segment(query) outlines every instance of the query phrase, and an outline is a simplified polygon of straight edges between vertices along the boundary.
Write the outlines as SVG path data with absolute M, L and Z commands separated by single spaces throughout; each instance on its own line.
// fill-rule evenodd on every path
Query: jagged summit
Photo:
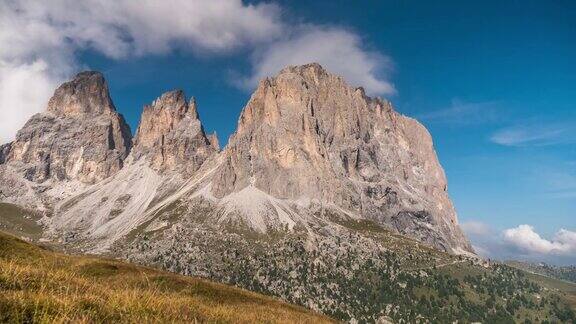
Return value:
M 215 130 L 212 134 L 208 135 L 208 139 L 210 142 L 212 146 L 216 151 L 220 151 L 220 146 L 218 136 L 216 131 Z
M 295 74 L 301 76 L 301 77 L 313 82 L 319 82 L 323 78 L 330 76 L 337 79 L 346 84 L 346 82 L 344 78 L 338 75 L 331 73 L 318 63 L 315 62 L 302 65 L 296 65 L 288 66 L 281 70 L 276 76 L 272 78 L 268 78 L 268 80 L 280 78 L 285 76 L 289 77 Z M 373 101 L 380 101 L 382 105 L 391 107 L 390 103 L 383 99 L 379 97 L 372 98 L 367 96 L 364 87 L 359 86 L 354 88 L 350 87 L 352 89 L 359 92 L 366 100 Z M 267 79 L 264 79 L 263 82 Z
M 153 101 L 151 105 L 144 106 L 144 109 L 149 108 L 159 111 L 165 109 L 172 109 L 177 111 L 177 114 L 184 115 L 188 114 L 194 118 L 199 119 L 195 98 L 193 97 L 187 100 L 184 91 L 180 89 L 175 89 L 164 93 L 159 97 Z
M 167 133 L 174 129 L 181 120 L 188 116 L 197 119 L 195 103 L 193 99 L 189 103 L 186 99 L 184 92 L 181 90 L 174 90 L 165 93 L 156 99 L 149 105 L 145 105 L 142 114 L 141 118 L 134 140 L 136 147 L 145 148 L 151 147 Z M 191 114 L 187 114 L 190 110 L 194 111 Z
M 241 113 L 237 129 L 221 152 L 216 134 L 207 135 L 202 126 L 194 99 L 187 100 L 183 90 L 168 91 L 144 107 L 133 145 L 128 126 L 115 110 L 102 74 L 83 72 L 57 89 L 47 111 L 31 118 L 12 143 L 0 147 L 0 201 L 43 210 L 43 239 L 61 243 L 68 250 L 110 254 L 168 268 L 173 271 L 202 276 L 261 290 L 324 310 L 338 305 L 353 312 L 366 313 L 365 305 L 356 305 L 364 294 L 357 283 L 367 278 L 365 270 L 372 269 L 379 279 L 383 273 L 398 278 L 392 251 L 403 251 L 403 261 L 411 263 L 414 257 L 432 261 L 447 256 L 441 252 L 429 253 L 430 249 L 396 233 L 400 233 L 443 251 L 466 254 L 473 250 L 459 227 L 455 211 L 446 191 L 447 181 L 435 153 L 431 136 L 421 124 L 396 112 L 390 103 L 382 99 L 368 97 L 362 89 L 349 86 L 343 78 L 329 73 L 318 64 L 286 67 L 274 77 L 263 79 Z M 389 287 L 393 281 L 382 281 L 377 289 Z M 338 283 L 336 294 L 331 280 Z
M 217 170 L 211 187 L 213 196 L 224 197 L 252 186 L 275 198 L 295 200 L 312 200 L 324 205 L 334 205 L 360 217 L 373 220 L 444 250 L 472 250 L 457 224 L 456 214 L 446 192 L 446 178 L 437 160 L 430 135 L 421 124 L 394 111 L 389 102 L 367 97 L 361 89 L 350 87 L 341 77 L 328 73 L 318 63 L 285 68 L 276 76 L 262 81 L 241 114 L 237 131 L 224 151 L 223 163 Z
M 456 214 L 446 191 L 447 183 L 444 173 L 438 162 L 430 135 L 420 123 L 396 112 L 390 103 L 382 99 L 367 97 L 363 89 L 349 86 L 342 77 L 330 73 L 317 63 L 286 67 L 274 77 L 263 79 L 240 115 L 238 127 L 225 148 L 220 152 L 216 134 L 207 135 L 200 120 L 195 99 L 188 100 L 182 90 L 167 91 L 145 107 L 132 145 L 128 126 L 115 110 L 102 74 L 95 72 L 83 72 L 57 89 L 46 113 L 33 117 L 19 133 L 15 142 L 0 148 L 0 158 L 5 186 L 0 193 L 10 201 L 26 201 L 21 196 L 33 196 L 42 201 L 51 201 L 44 192 L 58 182 L 72 189 L 50 191 L 60 201 L 55 212 L 59 214 L 51 224 L 55 232 L 65 229 L 112 242 L 141 224 L 161 215 L 163 208 L 177 201 L 185 201 L 189 214 L 201 207 L 216 226 L 243 226 L 263 234 L 274 231 L 305 229 L 312 233 L 319 220 L 331 222 L 326 215 L 342 218 L 365 219 L 449 252 L 473 251 L 458 225 Z M 76 193 L 79 187 L 68 184 L 77 180 L 86 185 L 86 192 Z M 83 217 L 92 210 L 98 210 L 97 216 Z M 42 189 L 29 185 L 27 181 L 42 184 Z
M 198 115 L 196 103 L 193 97 L 188 103 L 183 90 L 175 90 L 164 93 L 151 104 L 144 107 L 140 123 L 135 138 L 134 154 L 137 159 L 143 156 L 149 159 L 152 165 L 156 170 L 177 169 L 183 170 L 186 174 L 191 174 L 199 168 L 207 157 L 219 149 L 213 147 L 211 141 L 206 135 Z
M 100 72 L 92 71 L 79 72 L 71 81 L 65 83 L 58 87 L 49 102 L 47 110 L 57 115 L 66 116 L 75 116 L 89 114 L 94 115 L 107 113 L 110 114 L 116 111 L 109 94 L 108 87 L 103 75 Z
M 307 73 L 314 75 L 327 75 L 328 73 L 323 66 L 316 62 L 306 64 L 298 65 L 291 65 L 284 68 L 280 70 L 280 72 L 275 76 L 277 77 L 284 74 L 291 73 L 295 73 L 303 75 Z
M 58 88 L 50 100 L 46 111 L 33 116 L 17 134 L 14 141 L 2 147 L 0 162 L 0 199 L 17 203 L 21 202 L 28 208 L 46 208 L 53 203 L 52 192 L 56 197 L 65 192 L 71 192 L 79 186 L 70 183 L 92 184 L 109 177 L 120 170 L 131 148 L 131 132 L 122 115 L 117 113 L 109 96 L 108 87 L 102 75 L 97 72 L 81 72 L 71 81 L 65 83 Z

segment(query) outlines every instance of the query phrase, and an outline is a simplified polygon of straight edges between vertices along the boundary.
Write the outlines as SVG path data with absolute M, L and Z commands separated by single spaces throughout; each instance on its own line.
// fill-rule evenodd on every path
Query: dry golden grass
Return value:
M 182 276 L 112 260 L 83 256 L 69 256 L 42 249 L 0 232 L 0 322 L 23 323 L 69 323 L 120 322 L 140 323 L 159 322 L 184 322 L 253 323 L 257 322 L 276 323 L 309 323 L 332 322 L 329 318 L 311 312 L 303 308 L 291 305 L 251 292 L 201 279 Z

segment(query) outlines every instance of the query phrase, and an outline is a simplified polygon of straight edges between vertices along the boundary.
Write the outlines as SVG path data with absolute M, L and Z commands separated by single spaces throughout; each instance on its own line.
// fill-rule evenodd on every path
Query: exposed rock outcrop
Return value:
M 214 149 L 214 150 L 218 151 L 220 150 L 220 146 L 217 134 L 216 132 L 211 133 L 213 134 L 208 135 L 208 139 L 210 143 Z
M 283 69 L 276 77 L 262 81 L 241 114 L 237 130 L 224 152 L 224 161 L 215 174 L 211 192 L 217 197 L 224 197 L 252 185 L 258 189 L 276 198 L 295 200 L 315 200 L 340 207 L 361 217 L 373 220 L 447 251 L 472 250 L 458 226 L 455 212 L 446 191 L 446 178 L 437 160 L 430 135 L 420 123 L 396 112 L 389 102 L 367 97 L 362 89 L 349 87 L 342 78 L 328 73 L 317 63 Z
M 108 87 L 106 81 L 101 73 L 93 71 L 85 71 L 76 75 L 74 79 L 61 85 L 55 92 L 53 96 L 49 101 L 47 110 L 55 115 L 68 117 L 92 115 L 114 114 L 116 110 L 110 98 Z
M 33 116 L 17 134 L 15 141 L 9 144 L 2 154 L 2 162 L 20 172 L 27 180 L 38 183 L 51 179 L 56 181 L 75 180 L 85 183 L 94 183 L 115 174 L 122 168 L 123 162 L 131 149 L 131 136 L 129 127 L 121 115 L 117 113 L 109 95 L 108 88 L 102 75 L 97 72 L 82 72 L 71 81 L 60 86 L 50 100 L 47 111 Z
M 446 191 L 446 178 L 436 156 L 430 135 L 420 123 L 396 112 L 388 101 L 367 97 L 362 88 L 352 88 L 340 77 L 330 74 L 317 63 L 283 69 L 276 77 L 263 80 L 241 113 L 237 130 L 221 153 L 216 134 L 207 136 L 199 119 L 195 99 L 188 102 L 182 90 L 165 93 L 144 109 L 132 148 L 128 126 L 114 108 L 102 75 L 95 72 L 84 72 L 60 87 L 50 101 L 47 112 L 34 116 L 18 134 L 15 141 L 0 148 L 1 178 L 0 199 L 19 202 L 37 194 L 44 201 L 45 192 L 56 195 L 68 189 L 53 209 L 56 215 L 50 222 L 51 233 L 71 232 L 78 241 L 88 242 L 87 249 L 108 247 L 121 237 L 145 224 L 154 228 L 170 228 L 163 218 L 179 200 L 189 215 L 201 209 L 212 225 L 222 228 L 240 227 L 263 234 L 282 232 L 314 233 L 335 220 L 368 220 L 446 251 L 458 253 L 473 251 L 458 225 L 456 214 Z M 84 187 L 58 187 L 55 183 L 67 184 L 66 180 L 82 183 Z
M 191 99 L 188 103 L 182 90 L 166 92 L 149 106 L 145 106 L 135 138 L 134 155 L 137 159 L 143 156 L 149 160 L 153 168 L 159 171 L 172 170 L 178 169 L 188 176 L 197 171 L 207 158 L 218 150 L 206 135 L 198 116 L 195 99 Z
M 50 100 L 46 111 L 33 116 L 17 134 L 14 141 L 3 146 L 0 155 L 0 200 L 21 204 L 27 208 L 34 208 L 51 212 L 52 205 L 59 200 L 76 193 L 85 187 L 114 175 L 122 168 L 131 148 L 131 132 L 123 117 L 116 110 L 110 98 L 107 84 L 100 72 L 81 72 L 72 80 L 61 85 Z
M 75 79 L 61 86 L 50 101 L 46 112 L 33 117 L 18 134 L 15 141 L 0 147 L 0 202 L 9 201 L 31 208 L 44 208 L 44 238 L 62 243 L 65 248 L 75 251 L 110 254 L 192 275 L 199 275 L 251 289 L 256 289 L 329 313 L 338 308 L 346 311 L 349 317 L 369 321 L 382 314 L 383 308 L 365 308 L 366 291 L 382 291 L 400 278 L 421 278 L 412 270 L 403 275 L 398 265 L 401 261 L 412 269 L 414 260 L 427 263 L 453 258 L 397 234 L 402 233 L 446 252 L 467 254 L 473 250 L 458 225 L 456 214 L 448 195 L 446 178 L 436 156 L 430 134 L 420 123 L 396 112 L 388 101 L 367 97 L 362 88 L 352 88 L 340 77 L 327 73 L 318 63 L 285 68 L 277 76 L 262 81 L 241 114 L 237 129 L 222 152 L 216 134 L 207 135 L 199 119 L 195 100 L 188 102 L 182 90 L 165 93 L 144 109 L 132 147 L 128 126 L 115 109 L 101 74 L 93 72 L 80 73 Z M 375 288 L 371 275 L 382 280 Z M 407 283 L 397 282 L 404 290 Z M 406 295 L 403 289 L 397 296 Z
M 84 241 L 87 248 L 95 252 L 106 251 L 112 243 L 126 235 L 162 212 L 158 213 L 154 212 L 154 208 L 173 195 L 184 184 L 194 178 L 206 160 L 216 155 L 218 151 L 206 135 L 199 119 L 194 98 L 188 103 L 183 92 L 179 90 L 168 92 L 162 95 L 151 104 L 144 107 L 132 150 L 122 170 L 112 177 L 91 186 L 84 191 L 63 201 L 55 207 L 55 215 L 50 221 L 48 234 L 58 238 L 61 232 L 68 233 L 66 239 L 72 242 Z

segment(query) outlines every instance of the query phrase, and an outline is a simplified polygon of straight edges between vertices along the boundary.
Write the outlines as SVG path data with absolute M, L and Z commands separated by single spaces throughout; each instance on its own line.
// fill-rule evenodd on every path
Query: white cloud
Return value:
M 543 238 L 537 233 L 535 232 L 533 227 L 529 225 L 519 225 L 518 227 L 505 230 L 503 233 L 505 241 L 520 249 L 524 252 L 548 255 L 569 255 L 576 254 L 576 233 L 565 229 L 562 229 L 557 232 L 553 240 L 547 240 Z
M 115 60 L 139 56 L 165 54 L 177 49 L 203 55 L 229 53 L 239 48 L 247 48 L 252 55 L 253 73 L 247 82 L 254 86 L 258 79 L 275 73 L 286 65 L 319 62 L 330 70 L 343 76 L 353 85 L 362 86 L 371 94 L 391 94 L 395 90 L 386 77 L 391 65 L 387 57 L 365 49 L 359 36 L 343 29 L 309 24 L 288 24 L 283 21 L 281 7 L 268 3 L 246 4 L 241 0 L 144 0 L 140 1 L 126 0 L 107 1 L 99 0 L 55 0 L 51 1 L 35 0 L 26 1 L 6 0 L 0 2 L 0 115 L 0 142 L 11 140 L 15 133 L 32 114 L 43 110 L 53 89 L 84 66 L 78 60 L 78 53 L 85 50 L 95 51 Z
M 192 49 L 219 51 L 228 50 L 237 46 L 270 40 L 278 35 L 282 29 L 282 24 L 278 23 L 280 10 L 277 6 L 268 4 L 246 5 L 240 0 L 213 0 L 209 1 L 191 0 L 145 0 L 141 1 L 123 0 L 112 1 L 90 0 L 81 1 L 69 0 L 56 0 L 48 2 L 38 0 L 34 1 L 7 1 L 0 8 L 4 22 L 1 37 L 4 45 L 2 52 L 9 52 L 17 57 L 35 54 L 40 50 L 68 47 L 72 48 L 92 48 L 110 57 L 118 58 L 133 54 L 167 53 L 174 48 L 186 47 Z
M 195 52 L 206 52 L 217 53 L 229 51 L 241 46 L 252 45 L 271 41 L 279 35 L 284 27 L 279 21 L 280 7 L 269 4 L 248 5 L 239 0 L 145 0 L 141 1 L 123 0 L 111 1 L 91 0 L 17 1 L 8 0 L 0 2 L 0 83 L 0 142 L 11 140 L 16 132 L 31 115 L 44 109 L 46 103 L 55 87 L 82 66 L 76 59 L 76 54 L 79 50 L 92 49 L 114 59 L 151 54 L 163 54 L 179 48 Z
M 564 144 L 576 142 L 576 125 L 565 123 L 557 123 L 543 124 L 542 122 L 538 122 L 506 128 L 496 132 L 490 138 L 492 142 L 506 146 L 544 146 L 560 144 Z
M 576 252 L 576 232 L 567 230 L 565 229 L 561 229 L 555 236 L 557 241 L 561 242 L 566 245 L 570 246 L 572 251 Z
M 39 107 L 46 107 L 49 97 L 53 91 L 55 86 L 54 80 L 59 76 L 51 75 L 45 62 L 40 59 L 30 64 L 14 65 L 4 65 L 0 60 L 0 144 L 5 140 L 11 139 L 30 116 L 39 111 Z
M 315 62 L 319 63 L 328 70 L 344 77 L 352 86 L 363 86 L 369 95 L 387 95 L 395 93 L 394 86 L 386 79 L 392 67 L 391 60 L 382 54 L 365 49 L 359 36 L 349 31 L 338 28 L 328 28 L 317 26 L 305 26 L 298 29 L 286 37 L 271 44 L 264 50 L 256 54 L 253 59 L 254 65 L 251 75 L 243 81 L 245 86 L 254 87 L 260 79 L 274 75 L 283 68 L 289 65 L 297 65 Z
M 469 221 L 461 223 L 460 225 L 466 234 L 471 235 L 487 235 L 491 230 L 489 226 L 483 222 L 477 221 L 471 220 L 473 221 Z
M 560 229 L 554 236 L 552 240 L 548 240 L 539 235 L 531 225 L 522 225 L 502 231 L 498 230 L 486 223 L 476 220 L 471 220 L 461 223 L 461 226 L 470 240 L 476 253 L 482 257 L 500 260 L 520 260 L 534 262 L 545 262 L 560 265 L 576 264 L 576 232 L 564 229 Z

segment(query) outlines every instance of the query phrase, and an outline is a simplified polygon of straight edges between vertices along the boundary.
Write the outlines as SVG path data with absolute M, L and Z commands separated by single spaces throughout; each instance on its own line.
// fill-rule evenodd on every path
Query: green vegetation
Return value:
M 505 263 L 516 268 L 524 270 L 531 273 L 538 274 L 549 277 L 571 282 L 576 284 L 576 266 L 556 266 L 543 263 L 533 263 L 514 261 L 509 261 Z
M 254 232 L 240 222 L 215 225 L 205 219 L 208 212 L 201 209 L 189 211 L 177 200 L 168 206 L 155 218 L 137 228 L 111 250 L 113 256 L 187 275 L 198 276 L 248 289 L 254 293 L 207 281 L 106 259 L 83 256 L 72 257 L 53 252 L 0 233 L 0 322 L 185 322 L 198 321 L 221 322 L 315 322 L 329 319 L 257 294 L 271 295 L 288 302 L 316 310 L 342 321 L 374 322 L 382 318 L 401 323 L 449 323 L 453 322 L 512 323 L 576 323 L 576 284 L 526 272 L 503 264 L 491 264 L 471 258 L 446 254 L 394 233 L 372 222 L 322 215 L 339 225 L 313 228 L 315 235 L 310 238 L 302 228 L 292 232 L 280 229 L 269 236 Z M 0 219 L 0 225 L 11 224 L 12 231 L 32 239 L 39 237 L 40 227 L 35 224 L 33 214 L 7 204 Z M 159 223 L 171 230 L 160 230 Z M 30 235 L 30 229 L 39 234 Z
M 279 301 L 240 289 L 195 278 L 182 276 L 113 260 L 84 256 L 67 256 L 33 245 L 9 235 L 0 233 L 0 323 L 70 322 L 235 322 L 331 322 L 328 318 L 310 312 L 303 308 L 286 304 Z
M 366 221 L 338 219 L 340 226 L 327 229 L 314 229 L 316 234 L 311 245 L 309 236 L 286 232 L 276 240 L 255 240 L 249 235 L 195 222 L 193 218 L 183 218 L 180 223 L 194 223 L 195 227 L 178 227 L 177 230 L 139 234 L 136 239 L 121 246 L 121 256 L 135 262 L 190 275 L 198 275 L 265 294 L 276 296 L 291 303 L 306 306 L 343 321 L 374 322 L 382 318 L 401 323 L 467 323 L 471 322 L 496 323 L 569 323 L 576 320 L 572 300 L 576 295 L 565 287 L 559 288 L 557 279 L 547 283 L 535 280 L 530 274 L 501 264 L 489 264 L 477 259 L 443 253 Z

